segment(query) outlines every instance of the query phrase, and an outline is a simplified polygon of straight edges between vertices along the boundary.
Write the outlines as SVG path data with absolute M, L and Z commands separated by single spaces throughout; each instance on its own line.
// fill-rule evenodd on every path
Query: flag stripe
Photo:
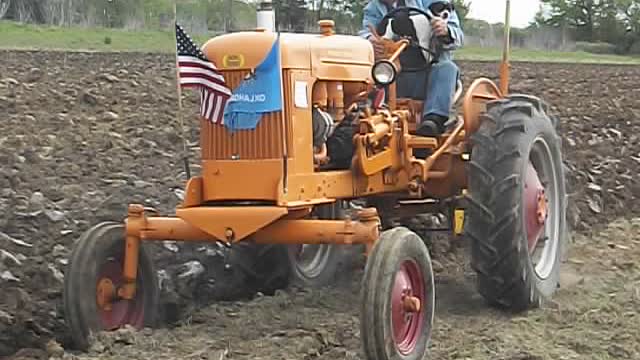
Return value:
M 209 88 L 230 96 L 231 94 L 231 90 L 225 87 L 207 80 L 199 78 L 190 78 L 186 79 L 182 77 L 180 81 L 182 85 L 202 85 Z
M 194 79 L 202 79 L 210 81 L 214 83 L 216 83 L 222 86 L 225 86 L 224 77 L 221 81 L 218 77 L 213 77 L 209 74 L 203 73 L 199 73 L 185 72 L 180 74 L 181 78 Z
M 203 75 L 213 79 L 215 79 L 224 84 L 225 80 L 223 76 L 212 72 L 206 69 L 200 68 L 199 67 L 183 66 L 181 63 L 180 75 L 187 77 L 192 76 Z
M 210 93 L 208 96 L 206 101 L 207 105 L 206 117 L 214 121 L 216 120 L 211 117 L 212 110 L 213 112 L 214 102 L 214 95 Z
M 216 104 L 214 108 L 215 109 L 213 115 L 214 119 L 218 119 L 220 114 L 220 110 L 222 99 L 222 97 L 218 96 L 216 99 Z
M 209 92 L 205 92 L 202 102 L 202 113 L 204 117 L 207 117 L 208 107 L 208 99 L 211 93 Z
M 203 66 L 197 63 L 187 62 L 179 62 L 179 64 L 181 71 L 187 71 L 190 69 L 199 69 L 214 75 L 222 76 L 220 72 L 216 69 L 211 68 L 209 67 Z
M 198 57 L 191 56 L 187 56 L 179 55 L 177 60 L 181 63 L 183 63 L 192 64 L 189 66 L 199 66 L 211 69 L 216 71 L 218 70 L 213 63 L 196 58 Z

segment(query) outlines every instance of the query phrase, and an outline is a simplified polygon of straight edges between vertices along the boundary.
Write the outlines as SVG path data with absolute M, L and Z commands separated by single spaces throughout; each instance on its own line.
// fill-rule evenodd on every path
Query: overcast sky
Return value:
M 506 0 L 470 0 L 471 6 L 469 17 L 484 20 L 490 23 L 503 22 L 504 20 Z M 539 8 L 539 0 L 511 0 L 511 18 L 512 26 L 517 27 L 526 27 L 534 17 Z

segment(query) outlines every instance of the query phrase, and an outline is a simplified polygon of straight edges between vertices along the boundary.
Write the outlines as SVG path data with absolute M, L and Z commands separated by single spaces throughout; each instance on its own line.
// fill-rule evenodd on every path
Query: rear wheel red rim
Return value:
M 527 240 L 530 259 L 538 278 L 543 280 L 548 278 L 553 272 L 560 247 L 560 216 L 559 174 L 561 170 L 557 168 L 549 144 L 544 137 L 540 136 L 533 141 L 526 170 L 523 195 L 524 217 L 524 222 L 527 232 Z
M 423 324 L 425 320 L 424 312 L 427 307 L 425 293 L 424 277 L 420 268 L 414 260 L 405 260 L 400 265 L 399 269 L 396 273 L 391 296 L 391 317 L 393 338 L 397 349 L 402 355 L 407 355 L 414 351 L 419 340 L 423 335 L 424 329 Z M 406 297 L 412 297 L 418 300 L 420 305 L 418 311 L 406 308 Z
M 541 236 L 546 220 L 546 208 L 541 208 L 543 203 L 546 203 L 546 197 L 545 190 L 541 182 L 537 171 L 533 164 L 529 161 L 527 168 L 525 179 L 525 199 L 524 203 L 525 209 L 525 216 L 529 253 L 533 252 Z
M 139 330 L 143 327 L 144 321 L 144 293 L 141 281 L 138 281 L 136 288 L 136 295 L 132 300 L 116 299 L 111 300 L 108 308 L 98 306 L 100 324 L 104 330 L 114 330 L 126 325 L 130 325 Z M 112 259 L 103 264 L 98 272 L 97 285 L 102 281 L 108 280 L 113 284 L 116 289 L 125 282 L 122 273 L 123 267 L 121 259 Z

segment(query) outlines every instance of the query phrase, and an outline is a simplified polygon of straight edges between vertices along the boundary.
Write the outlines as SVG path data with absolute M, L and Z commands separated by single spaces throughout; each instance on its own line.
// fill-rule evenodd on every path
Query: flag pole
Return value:
M 283 193 L 286 195 L 288 191 L 288 136 L 286 122 L 287 124 L 287 113 L 283 98 L 284 96 L 284 82 L 282 68 L 282 61 L 280 47 L 280 33 L 276 28 L 276 41 L 278 45 L 278 62 L 279 66 L 278 70 L 280 73 L 280 83 L 281 107 L 282 119 L 283 123 L 282 130 L 283 142 L 282 140 L 283 150 Z
M 182 140 L 183 149 L 182 150 L 183 152 L 182 157 L 187 180 L 191 178 L 190 168 L 188 156 L 187 141 L 185 134 L 185 129 L 183 115 L 182 93 L 182 89 L 180 81 L 180 74 L 179 65 L 177 37 L 174 35 L 175 40 L 174 44 L 175 56 L 176 83 L 178 100 L 178 120 L 180 128 L 180 136 Z M 177 0 L 174 0 L 173 5 L 174 27 L 177 27 Z M 174 33 L 176 31 L 174 28 Z

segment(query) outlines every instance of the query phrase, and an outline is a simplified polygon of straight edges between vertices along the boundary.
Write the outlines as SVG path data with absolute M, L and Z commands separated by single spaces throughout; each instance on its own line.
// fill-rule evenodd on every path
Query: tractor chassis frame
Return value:
M 323 220 L 291 219 L 286 217 L 277 220 L 249 236 L 239 240 L 232 240 L 232 234 L 226 239 L 220 239 L 206 232 L 178 217 L 147 216 L 147 212 L 157 215 L 155 210 L 136 204 L 131 204 L 128 209 L 128 216 L 125 221 L 126 229 L 125 254 L 123 270 L 124 284 L 118 288 L 101 295 L 107 298 L 101 300 L 108 302 L 112 299 L 117 298 L 130 300 L 135 297 L 139 250 L 142 241 L 162 241 L 169 240 L 191 242 L 221 242 L 231 245 L 240 241 L 252 241 L 258 244 L 341 244 L 345 245 L 358 244 L 366 244 L 369 249 L 379 237 L 380 219 L 375 208 L 367 208 L 359 210 L 356 215 L 357 219 L 348 218 L 343 220 Z

